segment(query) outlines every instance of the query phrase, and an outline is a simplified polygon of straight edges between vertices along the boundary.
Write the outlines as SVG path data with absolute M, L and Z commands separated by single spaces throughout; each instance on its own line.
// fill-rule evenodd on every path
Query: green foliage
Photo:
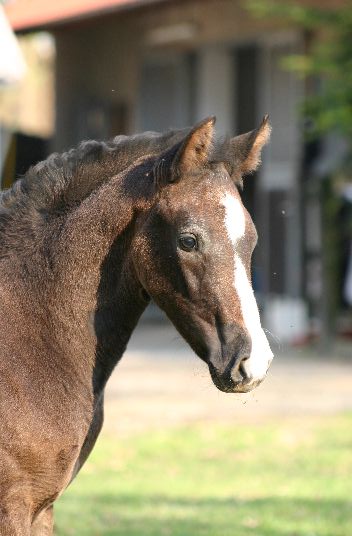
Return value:
M 352 523 L 352 484 L 350 476 L 352 471 L 352 414 L 338 416 L 293 418 L 259 425 L 222 425 L 211 422 L 192 426 L 147 433 L 126 438 L 101 437 L 93 454 L 76 480 L 64 494 L 56 506 L 56 536 L 78 535 L 83 536 L 234 536 L 350 536 Z
M 352 142 L 352 2 L 348 1 L 337 8 L 316 8 L 290 3 L 280 3 L 263 0 L 247 0 L 246 5 L 256 16 L 277 19 L 292 24 L 305 31 L 310 43 L 309 49 L 306 54 L 292 55 L 285 59 L 284 66 L 311 80 L 315 81 L 316 93 L 305 100 L 304 113 L 307 117 L 312 118 L 313 132 L 318 135 L 332 130 L 348 137 Z

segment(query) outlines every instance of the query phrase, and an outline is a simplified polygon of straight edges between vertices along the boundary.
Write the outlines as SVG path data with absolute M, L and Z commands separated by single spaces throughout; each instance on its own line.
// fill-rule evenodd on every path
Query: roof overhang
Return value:
M 38 29 L 44 29 L 74 21 L 118 11 L 125 9 L 143 6 L 162 1 L 170 1 L 168 0 L 62 0 L 58 1 L 38 0 L 11 0 L 5 3 L 5 11 L 8 19 L 14 31 L 26 31 Z

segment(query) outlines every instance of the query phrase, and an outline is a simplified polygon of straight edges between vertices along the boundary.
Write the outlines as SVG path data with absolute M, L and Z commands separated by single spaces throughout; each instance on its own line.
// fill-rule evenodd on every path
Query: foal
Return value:
M 258 129 L 220 144 L 213 144 L 214 119 L 210 117 L 192 129 L 159 134 L 151 133 L 130 137 L 119 137 L 110 143 L 87 142 L 63 155 L 54 155 L 34 167 L 0 198 L 0 530 L 2 536 L 42 536 L 52 534 L 52 505 L 81 468 L 94 445 L 102 425 L 104 388 L 114 367 L 121 357 L 140 316 L 151 298 L 162 308 L 199 357 L 207 363 L 215 386 L 226 392 L 248 392 L 264 379 L 273 356 L 262 328 L 250 281 L 250 264 L 257 237 L 251 218 L 244 208 L 238 190 L 243 176 L 257 168 L 262 147 L 268 139 L 270 128 L 266 117 Z

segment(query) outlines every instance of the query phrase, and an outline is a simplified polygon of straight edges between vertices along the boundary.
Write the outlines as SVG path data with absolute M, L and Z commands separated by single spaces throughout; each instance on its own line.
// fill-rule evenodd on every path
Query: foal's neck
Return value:
M 142 213 L 148 209 L 153 198 L 152 186 L 148 177 L 144 172 L 145 166 L 141 167 L 112 178 L 95 193 L 81 203 L 79 207 L 67 217 L 57 246 L 58 256 L 57 298 L 65 311 L 68 321 L 79 337 L 77 345 L 90 345 L 89 353 L 93 361 L 93 383 L 96 393 L 104 386 L 114 366 L 121 356 L 140 316 L 146 306 L 130 255 L 130 248 Z

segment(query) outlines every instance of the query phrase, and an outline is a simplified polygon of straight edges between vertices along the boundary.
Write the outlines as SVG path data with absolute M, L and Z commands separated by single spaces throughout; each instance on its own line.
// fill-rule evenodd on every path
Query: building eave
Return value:
M 13 31 L 20 32 L 42 29 L 49 29 L 52 27 L 89 18 L 129 9 L 145 6 L 161 2 L 166 2 L 171 0 L 60 0 L 60 2 L 49 2 L 46 0 L 15 0 L 5 4 L 4 9 Z

